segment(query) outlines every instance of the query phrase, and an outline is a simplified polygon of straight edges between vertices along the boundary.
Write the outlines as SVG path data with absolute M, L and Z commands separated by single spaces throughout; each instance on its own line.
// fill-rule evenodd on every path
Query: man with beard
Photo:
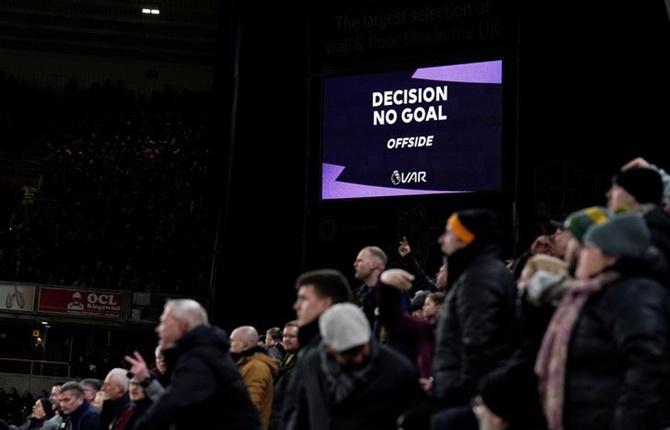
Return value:
M 102 428 L 109 428 L 113 430 L 117 429 L 117 422 L 119 418 L 130 406 L 130 400 L 128 392 L 129 388 L 129 379 L 127 376 L 127 370 L 120 368 L 113 368 L 107 375 L 100 390 L 104 393 L 103 400 L 104 398 L 100 419 Z
M 297 359 L 296 355 L 299 348 L 298 336 L 299 328 L 297 321 L 290 321 L 285 326 L 283 332 L 282 344 L 286 353 L 281 363 L 277 377 L 274 384 L 274 391 L 270 425 L 270 429 L 274 430 L 278 429 L 283 406 L 285 393 L 288 387 L 288 384 L 293 373 Z

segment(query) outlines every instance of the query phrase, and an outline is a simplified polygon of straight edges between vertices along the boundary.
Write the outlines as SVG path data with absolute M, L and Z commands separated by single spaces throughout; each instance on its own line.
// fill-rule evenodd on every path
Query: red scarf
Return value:
M 134 411 L 134 409 L 131 404 L 128 408 L 127 407 L 119 418 L 116 424 L 116 429 L 119 430 L 124 430 Z

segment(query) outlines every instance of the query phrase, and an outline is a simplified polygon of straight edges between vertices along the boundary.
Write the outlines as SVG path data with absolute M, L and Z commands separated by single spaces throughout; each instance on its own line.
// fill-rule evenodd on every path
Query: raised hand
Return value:
M 134 351 L 133 357 L 129 356 L 125 356 L 125 359 L 131 366 L 130 370 L 139 381 L 142 381 L 150 377 L 149 371 L 145 361 L 138 351 Z
M 411 249 L 406 237 L 404 235 L 403 238 L 399 243 L 398 251 L 401 256 L 404 257 L 410 253 Z

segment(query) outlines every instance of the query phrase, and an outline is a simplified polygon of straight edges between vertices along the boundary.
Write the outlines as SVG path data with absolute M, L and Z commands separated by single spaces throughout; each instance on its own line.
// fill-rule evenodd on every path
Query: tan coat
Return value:
M 273 398 L 273 387 L 274 379 L 277 375 L 279 365 L 276 359 L 264 353 L 258 352 L 250 356 L 242 357 L 237 363 L 241 375 L 248 389 L 251 400 L 257 408 L 259 412 L 263 429 L 268 429 L 270 420 Z

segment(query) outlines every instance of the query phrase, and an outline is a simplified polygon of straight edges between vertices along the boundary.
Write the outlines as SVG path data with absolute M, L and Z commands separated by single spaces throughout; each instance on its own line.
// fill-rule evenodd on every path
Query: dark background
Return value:
M 524 250 L 552 217 L 559 217 L 584 206 L 603 203 L 610 176 L 626 161 L 640 155 L 667 168 L 670 22 L 663 0 L 622 4 L 568 1 L 557 3 L 490 0 L 447 0 L 439 2 L 325 1 L 315 5 L 204 0 L 184 2 L 166 1 L 161 6 L 161 24 L 145 26 L 139 17 L 120 18 L 127 6 L 129 17 L 141 4 L 137 2 L 86 3 L 69 0 L 57 26 L 49 9 L 56 6 L 37 1 L 15 2 L 2 12 L 5 21 L 13 23 L 0 33 L 3 49 L 33 55 L 37 64 L 53 53 L 86 56 L 102 64 L 95 76 L 104 76 L 103 59 L 116 58 L 176 64 L 174 76 L 196 75 L 204 68 L 213 71 L 212 123 L 207 125 L 213 136 L 210 189 L 211 210 L 217 233 L 210 294 L 214 319 L 228 329 L 246 322 L 263 329 L 293 319 L 294 280 L 301 271 L 328 266 L 340 269 L 352 280 L 352 263 L 361 245 L 381 245 L 394 261 L 398 238 L 405 235 L 430 273 L 436 271 L 440 256 L 435 241 L 451 211 L 472 206 L 487 206 L 498 210 L 506 231 L 505 254 L 510 257 Z M 323 76 L 396 70 L 498 57 L 505 59 L 503 105 L 503 192 L 453 196 L 435 196 L 327 202 L 319 202 L 321 89 Z M 159 75 L 158 66 L 137 79 L 150 83 Z M 3 56 L 2 69 L 12 70 L 11 58 Z
M 405 233 L 432 272 L 440 259 L 435 240 L 451 210 L 471 206 L 499 207 L 508 234 L 505 248 L 509 256 L 524 249 L 551 217 L 559 217 L 584 206 L 604 203 L 609 177 L 625 162 L 638 155 L 666 166 L 668 99 L 670 92 L 668 63 L 670 22 L 662 1 L 651 1 L 633 6 L 599 2 L 575 2 L 518 4 L 514 2 L 488 1 L 488 12 L 478 17 L 435 20 L 429 23 L 347 28 L 338 17 L 388 16 L 388 23 L 404 11 L 406 16 L 423 8 L 473 4 L 478 2 L 413 2 L 408 4 L 369 1 L 365 2 L 330 2 L 316 10 L 305 11 L 286 5 L 270 7 L 263 17 L 251 10 L 240 11 L 242 41 L 237 124 L 227 227 L 218 275 L 220 314 L 226 321 L 242 321 L 251 305 L 266 315 L 292 316 L 288 309 L 293 299 L 292 282 L 301 270 L 327 266 L 339 267 L 351 278 L 351 265 L 360 246 L 377 243 L 393 257 L 398 237 Z M 320 83 L 323 75 L 385 70 L 420 64 L 466 60 L 498 53 L 505 59 L 504 130 L 504 193 L 472 196 L 441 196 L 318 203 L 318 175 Z M 264 116 L 262 100 L 284 100 L 286 107 Z M 355 50 L 355 39 L 384 41 Z M 268 67 L 272 69 L 272 84 L 267 81 Z M 276 160 L 283 159 L 279 177 Z

